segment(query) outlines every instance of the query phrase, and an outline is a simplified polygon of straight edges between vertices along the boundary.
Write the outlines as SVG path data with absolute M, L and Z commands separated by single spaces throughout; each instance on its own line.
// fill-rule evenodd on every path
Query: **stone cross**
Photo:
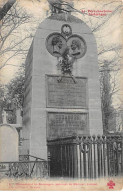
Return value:
M 5 110 L 3 110 L 2 117 L 3 124 L 7 124 L 7 117 L 8 115 Z

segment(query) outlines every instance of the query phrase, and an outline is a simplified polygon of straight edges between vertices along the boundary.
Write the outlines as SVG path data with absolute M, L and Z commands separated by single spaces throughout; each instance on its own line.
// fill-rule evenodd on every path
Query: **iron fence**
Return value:
M 88 136 L 84 136 L 82 137 L 71 137 L 53 140 L 48 140 L 48 154 L 50 157 L 50 173 L 51 177 L 64 177 L 83 178 L 96 179 L 94 178 L 104 177 L 111 176 L 109 177 L 116 176 L 120 176 L 123 172 L 123 137 L 121 136 Z
M 101 177 L 106 177 L 119 176 L 123 175 L 123 137 L 121 136 L 81 136 L 76 136 L 72 137 L 69 137 L 51 140 L 47 140 L 48 152 L 48 161 L 42 159 L 34 156 L 28 155 L 20 155 L 18 162 L 0 162 L 0 177 L 5 176 L 12 178 L 42 178 L 53 177 L 86 178 L 93 179 Z
M 0 177 L 3 178 L 7 177 L 14 178 L 47 178 L 48 176 L 48 162 L 44 160 L 39 160 L 38 162 L 37 158 L 35 161 L 29 161 L 29 160 L 14 162 L 0 162 L 0 172 L 1 176 Z M 26 160 L 28 157 L 30 156 L 26 156 Z

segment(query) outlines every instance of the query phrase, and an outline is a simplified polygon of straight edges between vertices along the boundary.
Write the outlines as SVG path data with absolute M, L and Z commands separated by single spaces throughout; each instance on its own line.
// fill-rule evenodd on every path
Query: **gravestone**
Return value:
M 9 125 L 5 124 L 1 125 L 0 126 L 0 162 L 11 162 L 18 161 L 19 157 L 18 148 L 18 135 L 17 130 L 13 127 Z
M 23 137 L 22 152 L 25 154 L 29 153 L 35 156 L 47 159 L 47 139 L 51 139 L 76 135 L 95 135 L 103 133 L 102 126 L 101 101 L 100 95 L 99 72 L 97 57 L 97 49 L 95 37 L 88 26 L 81 20 L 73 16 L 68 14 L 67 19 L 65 13 L 59 13 L 51 16 L 44 20 L 39 26 L 29 51 L 26 62 L 26 70 L 25 93 L 24 105 L 23 124 Z

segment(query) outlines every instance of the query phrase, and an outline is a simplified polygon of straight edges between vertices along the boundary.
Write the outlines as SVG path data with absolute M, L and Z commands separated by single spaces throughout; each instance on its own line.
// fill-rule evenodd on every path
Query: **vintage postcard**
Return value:
M 122 190 L 123 186 L 123 80 L 123 41 L 122 37 L 123 27 L 122 21 L 123 15 L 123 0 L 118 0 L 114 1 L 110 0 L 37 0 L 0 0 L 0 190 L 39 191 L 54 191 L 52 190 L 65 191 L 114 191 Z

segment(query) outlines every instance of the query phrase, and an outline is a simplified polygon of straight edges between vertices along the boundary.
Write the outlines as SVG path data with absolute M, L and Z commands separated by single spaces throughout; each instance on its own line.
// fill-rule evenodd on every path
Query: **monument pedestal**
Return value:
M 99 74 L 97 58 L 97 52 L 96 41 L 93 34 L 88 26 L 81 20 L 69 14 L 66 21 L 65 13 L 60 14 L 54 14 L 41 23 L 37 31 L 27 57 L 26 64 L 25 98 L 24 102 L 23 129 L 23 137 L 26 139 L 23 142 L 23 153 L 27 153 L 47 160 L 47 139 L 58 138 L 76 134 L 77 135 L 95 135 L 103 133 L 102 125 L 101 104 L 100 93 Z M 63 72 L 63 66 L 59 72 L 58 64 L 61 60 L 58 51 L 62 53 L 66 47 L 69 48 L 70 53 L 74 59 L 73 65 L 71 71 L 76 81 L 75 84 L 71 76 L 63 76 L 62 80 L 58 83 L 58 79 Z M 67 29 L 65 32 L 66 27 L 72 31 L 65 35 Z M 77 50 L 74 49 L 73 42 L 78 46 Z M 75 58 L 74 52 L 79 54 Z M 57 40 L 59 41 L 57 46 Z

